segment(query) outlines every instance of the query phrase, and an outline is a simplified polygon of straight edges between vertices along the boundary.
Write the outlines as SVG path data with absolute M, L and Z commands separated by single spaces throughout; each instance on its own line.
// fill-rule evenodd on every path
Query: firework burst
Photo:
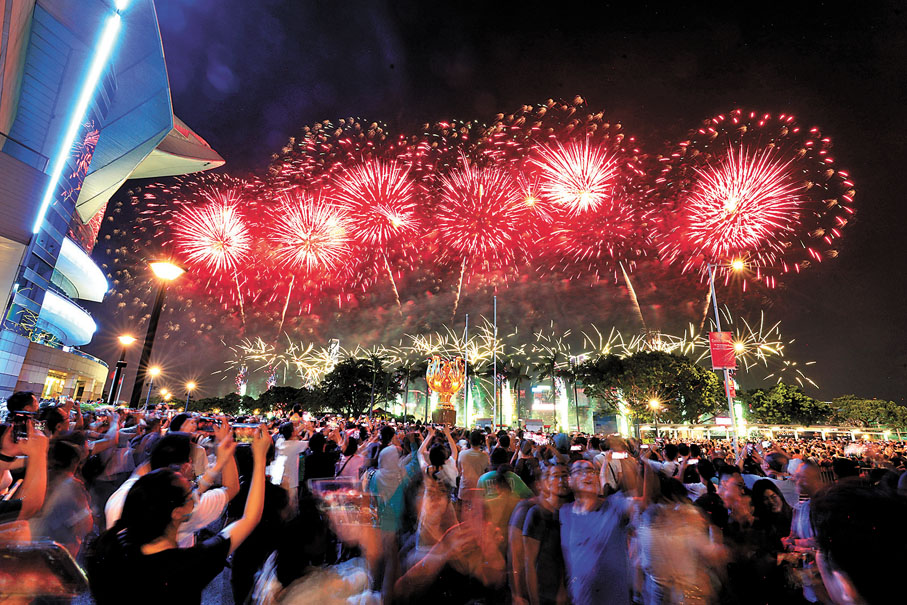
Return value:
M 274 245 L 274 255 L 280 263 L 307 276 L 328 275 L 337 270 L 350 258 L 349 216 L 340 207 L 329 204 L 320 197 L 302 193 L 285 197 L 279 214 L 271 225 L 269 236 Z
M 553 146 L 543 145 L 539 147 L 532 161 L 540 173 L 542 193 L 570 216 L 574 216 L 597 210 L 609 201 L 613 193 L 619 173 L 618 162 L 615 156 L 585 140 L 581 142 L 573 142 L 563 145 L 557 141 Z
M 661 162 L 662 166 L 652 194 L 670 211 L 663 212 L 659 227 L 659 250 L 663 259 L 680 263 L 684 271 L 699 271 L 704 280 L 708 263 L 718 263 L 726 281 L 731 277 L 724 265 L 737 258 L 746 261 L 748 272 L 742 286 L 753 280 L 774 288 L 780 275 L 801 270 L 838 254 L 834 243 L 853 216 L 854 186 L 846 172 L 837 169 L 830 154 L 831 140 L 817 128 L 802 128 L 793 116 L 764 114 L 737 109 L 706 121 Z

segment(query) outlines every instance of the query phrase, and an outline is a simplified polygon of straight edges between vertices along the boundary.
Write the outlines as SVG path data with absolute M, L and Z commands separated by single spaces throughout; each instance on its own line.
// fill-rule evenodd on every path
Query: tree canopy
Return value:
M 576 376 L 583 382 L 585 394 L 599 401 L 604 411 L 615 411 L 622 405 L 641 420 L 650 420 L 654 418 L 653 410 L 649 404 L 653 400 L 658 402 L 657 418 L 666 422 L 678 423 L 686 421 L 696 422 L 703 415 L 716 413 L 721 407 L 722 386 L 716 375 L 685 357 L 658 351 L 643 351 L 623 358 L 612 355 L 602 356 L 588 361 L 577 367 Z
M 762 389 L 755 389 L 743 392 L 740 397 L 743 403 L 749 407 L 748 419 L 753 423 L 774 424 L 799 424 L 806 425 L 827 422 L 832 414 L 832 407 L 825 402 L 819 401 L 807 395 L 798 387 L 781 383 L 768 390 Z

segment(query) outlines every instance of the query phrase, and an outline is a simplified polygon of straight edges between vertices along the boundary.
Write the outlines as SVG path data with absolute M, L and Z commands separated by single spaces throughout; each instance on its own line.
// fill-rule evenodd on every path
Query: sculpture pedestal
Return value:
M 456 420 L 457 414 L 455 409 L 439 408 L 432 412 L 432 422 L 436 424 L 448 424 L 452 426 L 456 425 Z

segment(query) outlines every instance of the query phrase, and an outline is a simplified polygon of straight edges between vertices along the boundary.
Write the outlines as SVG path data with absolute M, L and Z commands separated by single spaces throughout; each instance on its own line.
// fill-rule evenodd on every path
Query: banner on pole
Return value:
M 733 340 L 733 333 L 729 332 L 709 332 L 709 343 L 713 370 L 736 370 L 736 358 Z

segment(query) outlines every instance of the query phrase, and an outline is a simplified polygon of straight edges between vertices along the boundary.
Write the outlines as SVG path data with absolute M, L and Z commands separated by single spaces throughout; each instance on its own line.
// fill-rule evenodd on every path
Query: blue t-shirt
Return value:
M 576 503 L 565 504 L 559 511 L 561 530 L 560 537 L 566 569 L 567 587 L 573 605 L 589 605 L 605 603 L 630 605 L 630 577 L 626 514 L 626 498 L 618 493 L 607 498 L 599 509 L 585 513 L 576 511 Z

